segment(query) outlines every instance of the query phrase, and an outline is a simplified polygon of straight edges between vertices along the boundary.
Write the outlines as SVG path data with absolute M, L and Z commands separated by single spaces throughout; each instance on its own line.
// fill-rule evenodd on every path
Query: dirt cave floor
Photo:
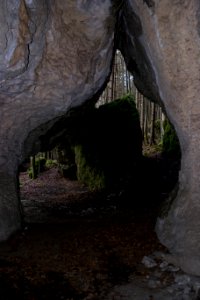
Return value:
M 0 245 L 0 300 L 34 300 L 53 299 L 74 300 L 89 299 L 98 300 L 139 299 L 143 300 L 156 299 L 150 289 L 140 286 L 141 290 L 145 291 L 137 299 L 133 284 L 127 297 L 118 287 L 123 287 L 134 281 L 144 283 L 151 275 L 152 269 L 145 266 L 142 262 L 143 257 L 147 257 L 153 253 L 167 252 L 165 248 L 159 242 L 154 231 L 156 210 L 154 208 L 150 210 L 142 208 L 136 209 L 123 204 L 121 195 L 112 193 L 92 192 L 76 181 L 71 181 L 62 177 L 55 167 L 40 174 L 36 180 L 31 180 L 26 172 L 20 173 L 20 181 L 21 199 L 24 215 L 24 222 L 23 229 L 8 240 Z M 166 285 L 172 282 L 172 273 L 166 272 L 160 275 L 160 281 Z M 156 262 L 159 264 L 159 257 Z

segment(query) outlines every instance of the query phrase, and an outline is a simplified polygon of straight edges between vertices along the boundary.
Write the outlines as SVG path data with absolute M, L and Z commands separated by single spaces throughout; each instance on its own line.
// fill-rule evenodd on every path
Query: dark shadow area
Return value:
M 135 112 L 135 107 L 129 98 L 127 106 L 120 101 L 97 110 L 89 109 L 87 113 L 74 115 L 59 124 L 49 132 L 49 136 L 53 136 L 54 131 L 58 132 L 65 122 L 66 134 L 56 138 L 57 146 L 57 160 L 46 152 L 43 157 L 33 157 L 20 166 L 20 173 L 19 177 L 23 218 L 23 230 L 12 237 L 6 242 L 2 244 L 0 251 L 0 291 L 2 300 L 16 299 L 33 300 L 53 299 L 86 300 L 118 299 L 112 296 L 107 297 L 116 286 L 129 283 L 131 276 L 136 276 L 138 280 L 142 281 L 148 276 L 148 272 L 141 263 L 143 257 L 156 252 L 168 252 L 157 239 L 154 229 L 157 215 L 163 202 L 168 196 L 177 182 L 180 165 L 180 154 L 171 147 L 171 130 L 165 140 L 165 150 L 144 156 L 142 152 L 142 137 L 140 129 L 138 116 Z M 46 135 L 43 139 L 43 144 L 49 145 Z M 169 277 L 166 273 L 162 278 L 163 282 Z M 29 168 L 34 160 L 35 170 Z M 117 108 L 118 103 L 122 114 Z
M 0 282 L 1 299 L 23 299 L 27 300 L 32 299 L 77 299 L 105 299 L 115 286 L 128 283 L 133 274 L 142 281 L 148 274 L 141 263 L 143 257 L 158 251 L 166 252 L 166 250 L 159 242 L 154 231 L 155 220 L 161 203 L 176 182 L 178 169 L 178 163 L 171 158 L 167 158 L 158 153 L 148 157 L 143 157 L 136 178 L 119 189 L 107 191 L 91 191 L 84 185 L 72 180 L 64 178 L 56 167 L 52 167 L 39 174 L 37 179 L 33 180 L 28 177 L 27 171 L 21 173 L 20 177 L 21 189 L 21 196 L 24 213 L 24 230 L 2 245 L 0 267 Z M 162 280 L 172 281 L 167 273 Z

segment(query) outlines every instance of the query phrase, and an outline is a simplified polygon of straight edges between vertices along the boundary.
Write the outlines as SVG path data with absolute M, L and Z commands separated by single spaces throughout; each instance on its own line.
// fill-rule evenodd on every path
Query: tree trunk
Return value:
M 30 157 L 31 168 L 32 174 L 32 179 L 36 179 L 37 177 L 37 173 L 35 159 L 35 155 L 34 155 Z

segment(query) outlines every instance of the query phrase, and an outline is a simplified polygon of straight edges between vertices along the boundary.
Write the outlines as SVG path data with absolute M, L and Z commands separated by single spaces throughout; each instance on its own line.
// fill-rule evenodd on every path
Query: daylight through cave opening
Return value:
M 50 183 L 55 175 L 55 183 L 52 182 L 53 190 L 56 190 L 56 183 L 59 191 L 59 177 L 63 185 L 65 180 L 62 176 L 73 181 L 74 189 L 77 185 L 77 193 L 82 183 L 91 191 L 108 191 L 107 194 L 115 192 L 115 201 L 119 195 L 120 206 L 131 206 L 137 209 L 143 207 L 147 209 L 160 205 L 170 194 L 178 181 L 178 174 L 180 167 L 180 149 L 179 142 L 174 129 L 163 113 L 161 107 L 150 101 L 138 92 L 134 84 L 134 78 L 128 71 L 120 51 L 117 51 L 115 57 L 110 79 L 105 89 L 96 104 L 83 106 L 70 112 L 68 117 L 56 123 L 43 138 L 42 144 L 46 146 L 46 152 L 32 157 L 32 167 L 27 161 L 25 172 L 21 177 L 22 203 L 28 211 L 29 200 L 28 186 L 36 187 L 31 190 L 39 189 L 41 196 L 33 196 L 33 202 L 36 203 L 38 198 L 38 206 L 42 206 L 42 197 L 47 199 L 49 194 L 50 203 L 46 204 L 50 210 L 61 210 L 56 202 L 57 197 L 69 199 L 71 194 L 65 190 L 63 196 L 59 193 L 49 193 L 50 187 L 45 174 L 49 171 Z M 37 187 L 37 180 L 24 178 L 28 176 L 31 178 L 39 176 L 39 187 Z M 49 141 L 53 141 L 53 150 L 48 151 Z M 71 210 L 66 208 L 65 213 L 67 217 L 71 214 Z M 43 177 L 45 183 L 41 183 Z M 61 207 L 67 206 L 61 203 Z M 78 180 L 79 184 L 73 180 Z M 54 202 L 52 197 L 56 198 Z M 42 193 L 42 185 L 44 188 Z

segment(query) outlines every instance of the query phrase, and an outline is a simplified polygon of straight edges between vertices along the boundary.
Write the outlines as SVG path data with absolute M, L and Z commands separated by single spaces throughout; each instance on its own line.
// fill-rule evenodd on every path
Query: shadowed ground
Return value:
M 53 168 L 41 174 L 35 181 L 28 178 L 27 172 L 21 173 L 20 178 L 21 196 L 24 213 L 24 230 L 18 233 L 7 242 L 1 244 L 0 253 L 0 291 L 2 300 L 13 299 L 27 300 L 54 299 L 76 300 L 80 299 L 131 299 L 129 294 L 128 298 L 120 298 L 120 292 L 116 288 L 130 283 L 133 278 L 141 283 L 147 279 L 151 271 L 141 263 L 143 257 L 159 251 L 166 252 L 165 248 L 160 244 L 154 231 L 157 210 L 156 206 L 147 207 L 128 205 L 133 194 L 129 195 L 123 191 L 116 193 L 92 192 L 76 181 L 71 181 L 61 177 L 57 169 Z M 173 281 L 173 276 L 169 273 L 163 274 L 161 279 L 163 286 Z M 146 296 L 151 296 L 151 290 L 142 288 Z

